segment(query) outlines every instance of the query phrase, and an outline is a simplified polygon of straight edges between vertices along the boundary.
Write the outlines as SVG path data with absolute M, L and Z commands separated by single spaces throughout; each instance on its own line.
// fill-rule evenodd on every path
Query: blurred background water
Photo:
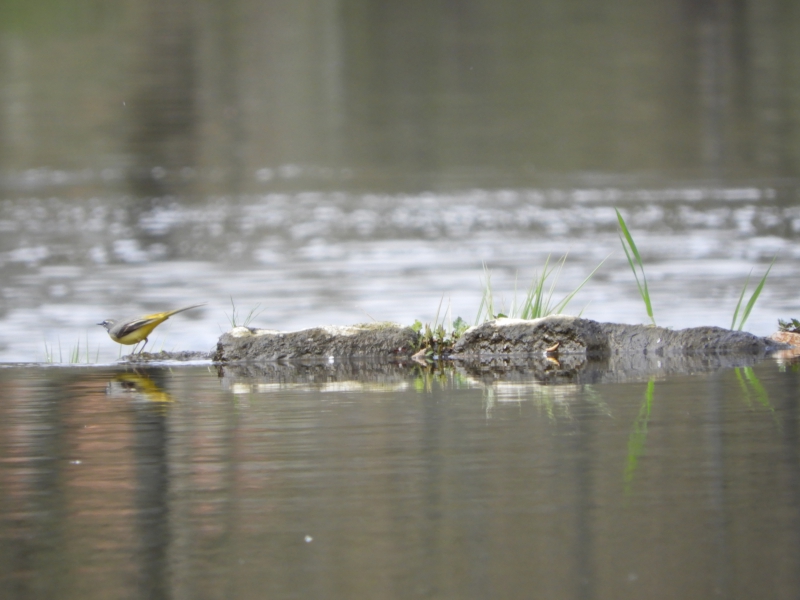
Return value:
M 152 349 L 210 349 L 228 323 L 232 298 L 241 316 L 259 305 L 255 325 L 281 329 L 382 320 L 433 321 L 438 310 L 473 322 L 480 299 L 485 261 L 497 295 L 510 305 L 515 285 L 523 291 L 548 257 L 570 253 L 556 295 L 571 291 L 605 256 L 612 255 L 569 307 L 599 321 L 645 322 L 646 315 L 617 238 L 614 206 L 624 213 L 645 259 L 657 323 L 677 328 L 705 324 L 727 326 L 748 272 L 760 277 L 776 254 L 776 265 L 747 328 L 762 335 L 774 331 L 777 319 L 798 315 L 800 127 L 800 7 L 774 1 L 659 1 L 638 5 L 571 0 L 384 3 L 363 0 L 235 1 L 141 0 L 5 0 L 0 15 L 0 361 L 41 361 L 54 349 L 89 348 L 92 359 L 113 360 L 119 351 L 94 322 L 203 302 L 209 306 L 175 317 L 151 339 Z

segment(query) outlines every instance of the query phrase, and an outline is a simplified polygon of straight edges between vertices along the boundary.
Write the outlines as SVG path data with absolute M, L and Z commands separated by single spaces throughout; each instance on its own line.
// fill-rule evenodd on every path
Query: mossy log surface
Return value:
M 700 327 L 674 331 L 653 326 L 605 323 L 574 317 L 557 315 L 535 320 L 496 319 L 468 329 L 444 357 L 461 373 L 476 380 L 493 381 L 494 376 L 506 380 L 533 376 L 541 382 L 559 383 L 627 381 L 674 373 L 691 373 L 754 365 L 765 356 L 793 352 L 781 341 L 715 327 Z M 296 375 L 298 368 L 313 369 L 309 373 L 355 377 L 360 380 L 395 379 L 412 364 L 421 369 L 438 368 L 429 358 L 417 353 L 421 343 L 420 335 L 408 327 L 384 323 L 345 327 L 322 327 L 294 332 L 284 332 L 240 327 L 223 334 L 212 352 L 145 353 L 122 359 L 137 364 L 152 362 L 212 360 L 226 377 L 236 379 L 280 374 Z
M 331 357 L 340 358 L 407 358 L 415 353 L 419 337 L 411 328 L 392 324 L 378 323 L 345 327 L 320 327 L 294 332 L 286 332 L 240 327 L 235 328 L 220 337 L 213 358 L 215 362 L 305 360 L 324 360 Z
M 626 354 L 630 355 L 681 356 L 720 354 L 762 355 L 786 346 L 771 339 L 717 327 L 703 327 L 675 330 L 652 326 L 603 323 L 576 317 L 556 315 L 534 320 L 504 319 L 493 320 L 467 330 L 453 348 L 453 358 L 484 356 L 506 356 L 542 354 L 557 345 L 552 355 L 584 355 L 595 358 Z
M 568 362 L 567 356 L 579 362 L 615 357 L 660 357 L 734 355 L 758 357 L 787 346 L 771 339 L 716 327 L 700 327 L 674 331 L 654 326 L 603 323 L 576 317 L 556 315 L 535 320 L 496 319 L 468 329 L 457 341 L 449 354 L 443 357 L 472 362 L 508 357 L 546 357 Z M 387 323 L 377 323 L 347 327 L 320 327 L 294 332 L 287 332 L 239 327 L 222 335 L 212 356 L 214 362 L 225 363 L 255 361 L 270 362 L 289 360 L 316 360 L 351 358 L 408 359 L 419 349 L 420 336 L 410 328 Z

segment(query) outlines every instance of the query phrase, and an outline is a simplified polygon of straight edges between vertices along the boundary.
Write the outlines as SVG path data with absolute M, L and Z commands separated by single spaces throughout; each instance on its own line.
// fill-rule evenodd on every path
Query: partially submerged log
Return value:
M 675 331 L 659 327 L 605 323 L 563 315 L 553 315 L 542 319 L 526 320 L 500 318 L 470 328 L 456 341 L 451 353 L 439 358 L 451 358 L 463 362 L 535 358 L 569 369 L 581 369 L 587 360 L 602 360 L 619 356 L 618 362 L 640 362 L 644 358 L 725 355 L 760 357 L 774 350 L 785 348 L 785 344 L 744 332 L 733 331 L 717 327 L 701 327 Z M 410 328 L 390 323 L 376 323 L 347 327 L 320 327 L 294 332 L 288 332 L 238 327 L 222 335 L 212 358 L 215 363 L 254 362 L 271 362 L 297 360 L 315 361 L 347 358 L 408 359 L 417 351 L 420 344 L 420 335 Z
M 595 358 L 626 354 L 633 355 L 680 356 L 718 354 L 762 355 L 786 346 L 778 342 L 748 333 L 715 327 L 699 327 L 674 331 L 656 326 L 601 323 L 586 319 L 562 315 L 552 315 L 541 319 L 527 320 L 500 318 L 468 329 L 454 345 L 452 358 L 466 358 L 545 354 L 552 356 L 577 354 Z
M 537 380 L 548 383 L 625 381 L 670 373 L 685 373 L 751 366 L 768 354 L 786 346 L 772 340 L 744 332 L 738 332 L 715 327 L 700 327 L 675 331 L 654 326 L 601 323 L 571 316 L 555 315 L 535 320 L 496 319 L 467 330 L 455 345 L 451 357 L 473 376 L 521 373 L 534 374 Z
M 549 354 L 601 357 L 608 354 L 608 336 L 600 323 L 590 320 L 565 316 L 552 316 L 539 319 L 529 320 L 502 318 L 492 320 L 470 328 L 458 339 L 453 348 L 452 358 L 470 358 L 480 356 L 544 355 Z
M 326 360 L 330 358 L 409 357 L 414 353 L 419 335 L 410 328 L 390 323 L 375 323 L 345 327 L 320 327 L 294 332 L 284 332 L 243 327 L 234 328 L 220 337 L 213 358 L 215 362 L 306 360 Z

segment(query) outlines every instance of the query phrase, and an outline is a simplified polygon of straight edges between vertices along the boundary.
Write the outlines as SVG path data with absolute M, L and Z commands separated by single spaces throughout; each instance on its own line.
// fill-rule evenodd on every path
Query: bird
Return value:
M 125 345 L 135 345 L 131 353 L 134 354 L 139 343 L 145 341 L 139 353 L 145 349 L 149 334 L 159 325 L 173 315 L 185 311 L 205 305 L 204 303 L 169 311 L 120 320 L 108 319 L 96 324 L 105 327 L 110 338 L 117 343 Z

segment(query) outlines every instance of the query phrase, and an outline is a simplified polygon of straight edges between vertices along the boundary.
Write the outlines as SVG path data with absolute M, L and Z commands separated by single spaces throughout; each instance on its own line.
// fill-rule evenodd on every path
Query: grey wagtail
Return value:
M 97 324 L 106 328 L 110 338 L 117 343 L 125 345 L 137 345 L 144 340 L 144 344 L 139 352 L 142 352 L 148 341 L 149 334 L 160 324 L 173 315 L 190 309 L 206 305 L 204 304 L 198 304 L 170 311 L 146 315 L 138 317 L 125 319 L 120 321 L 109 319 Z M 135 346 L 131 353 L 135 353 Z

